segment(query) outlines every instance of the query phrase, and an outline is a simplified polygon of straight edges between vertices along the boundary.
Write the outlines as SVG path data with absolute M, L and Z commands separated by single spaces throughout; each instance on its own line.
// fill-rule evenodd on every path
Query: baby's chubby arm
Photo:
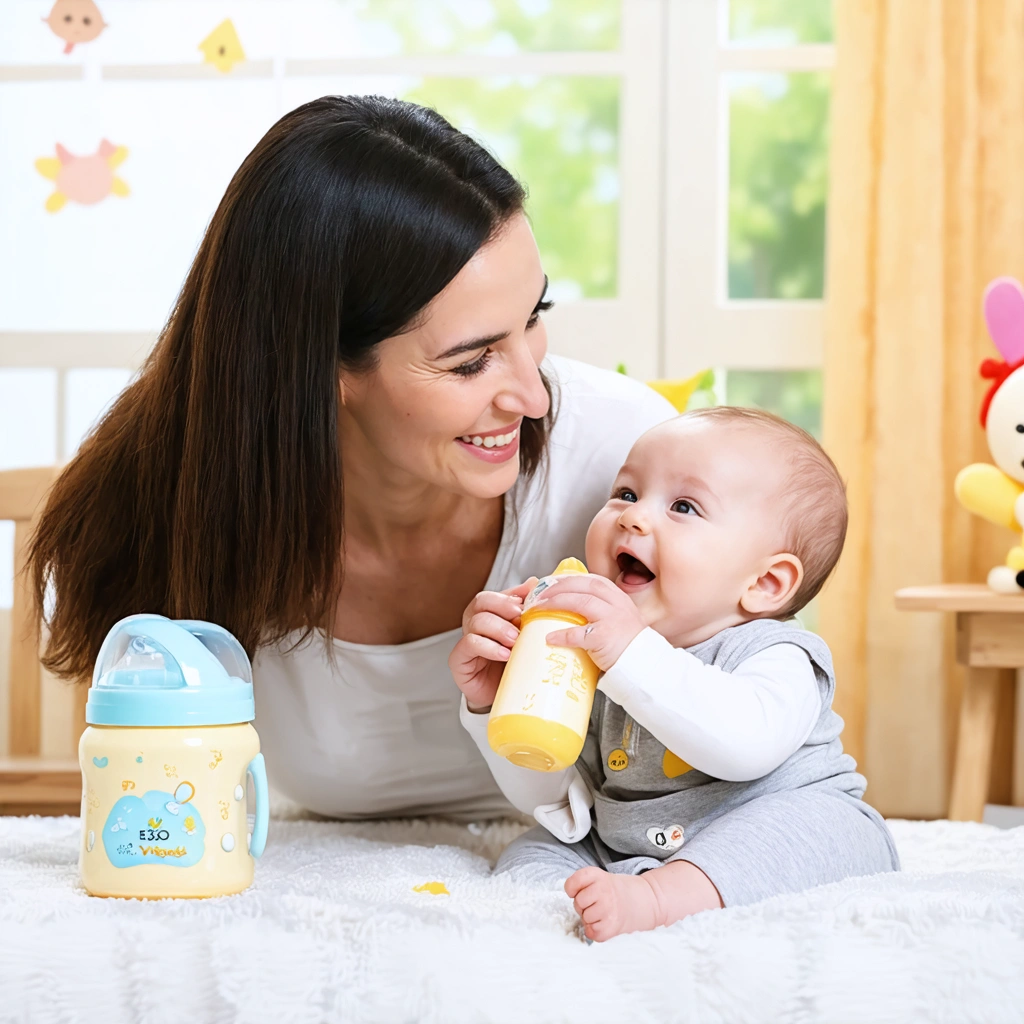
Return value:
M 559 592 L 561 581 L 543 599 L 548 605 L 578 612 L 589 620 L 590 627 L 574 627 L 549 634 L 549 643 L 585 648 L 603 673 L 597 687 L 670 750 L 699 771 L 726 781 L 750 781 L 770 773 L 803 745 L 821 714 L 820 694 L 812 663 L 802 648 L 795 644 L 778 643 L 745 660 L 730 673 L 706 664 L 684 650 L 673 647 L 662 635 L 645 626 L 631 600 L 611 582 L 597 577 L 581 577 Z
M 449 656 L 449 667 L 463 695 L 460 711 L 460 720 L 475 742 L 502 792 L 513 806 L 534 818 L 560 840 L 571 843 L 582 839 L 591 828 L 590 807 L 594 804 L 589 789 L 575 767 L 551 773 L 530 770 L 513 764 L 493 751 L 487 739 L 488 714 L 512 645 L 517 637 L 523 598 L 538 581 L 532 578 L 520 586 L 503 592 L 481 592 L 468 606 L 463 617 L 463 636 Z

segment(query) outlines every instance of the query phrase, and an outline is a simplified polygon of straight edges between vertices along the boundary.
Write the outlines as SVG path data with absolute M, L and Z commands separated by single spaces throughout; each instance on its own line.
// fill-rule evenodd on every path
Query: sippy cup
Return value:
M 251 666 L 243 648 L 229 632 L 209 622 L 170 619 L 145 613 L 124 618 L 109 631 L 97 658 L 86 707 L 87 727 L 78 745 L 83 782 L 80 870 L 83 885 L 91 895 L 146 898 L 215 896 L 241 892 L 253 881 L 254 859 L 262 855 L 267 835 L 269 808 L 265 767 L 253 721 L 254 711 Z M 251 836 L 247 812 L 247 777 L 252 775 L 255 794 L 255 817 Z
M 493 750 L 516 765 L 542 771 L 560 771 L 576 762 L 585 741 L 599 670 L 584 650 L 548 645 L 545 639 L 548 633 L 564 627 L 566 623 L 585 625 L 587 620 L 579 614 L 555 609 L 536 609 L 531 607 L 561 574 L 587 574 L 586 566 L 574 557 L 561 560 L 552 575 L 541 580 L 526 598 L 521 618 L 521 631 L 513 646 L 497 691 L 488 722 L 488 740 Z

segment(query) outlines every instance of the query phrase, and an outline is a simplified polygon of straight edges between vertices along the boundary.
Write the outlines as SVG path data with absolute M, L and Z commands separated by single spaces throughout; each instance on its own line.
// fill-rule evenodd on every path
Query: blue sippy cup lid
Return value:
M 251 721 L 255 716 L 251 667 L 247 654 L 232 634 L 213 623 L 194 620 L 172 620 L 156 614 L 138 614 L 122 619 L 108 632 L 98 655 L 85 711 L 88 724 L 124 726 L 172 726 L 233 724 Z

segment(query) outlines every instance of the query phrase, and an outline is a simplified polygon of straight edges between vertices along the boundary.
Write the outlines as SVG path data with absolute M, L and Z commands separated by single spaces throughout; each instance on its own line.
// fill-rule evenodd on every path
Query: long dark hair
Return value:
M 307 631 L 330 622 L 341 585 L 343 516 L 341 460 L 337 436 L 339 369 L 372 369 L 375 345 L 405 329 L 524 202 L 523 188 L 487 151 L 430 109 L 382 97 L 323 97 L 286 114 L 263 137 L 235 174 L 211 221 L 167 325 L 137 379 L 125 390 L 54 484 L 32 542 L 28 563 L 40 612 L 49 587 L 53 588 L 44 665 L 64 677 L 87 677 L 106 631 L 122 616 L 142 611 L 215 621 L 235 634 L 249 654 L 299 628 Z M 521 461 L 525 474 L 534 472 L 544 452 L 549 418 L 521 424 Z

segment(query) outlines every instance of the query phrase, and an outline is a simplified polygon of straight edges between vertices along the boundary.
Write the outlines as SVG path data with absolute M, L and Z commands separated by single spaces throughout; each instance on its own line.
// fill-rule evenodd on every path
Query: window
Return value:
M 623 362 L 634 377 L 683 376 L 714 366 L 724 400 L 765 405 L 813 429 L 820 420 L 820 352 L 831 26 L 830 0 L 311 0 L 270 0 L 225 6 L 209 0 L 97 0 L 109 27 L 95 40 L 65 53 L 32 0 L 10 0 L 0 41 L 0 297 L 0 467 L 65 460 L 146 355 L 170 309 L 206 224 L 241 159 L 282 112 L 324 93 L 379 92 L 434 105 L 459 127 L 479 138 L 529 186 L 529 208 L 557 305 L 546 317 L 553 350 L 611 368 Z M 55 186 L 35 168 L 59 143 L 76 156 L 94 153 L 103 138 L 128 151 L 117 171 L 131 194 L 49 212 L 43 207 Z M 198 46 L 228 13 L 246 59 L 225 74 L 205 63 Z M 9 545 L 0 526 L 0 607 L 9 602 Z
M 817 432 L 820 428 L 820 377 L 830 76 L 833 61 L 831 0 L 722 0 L 670 5 L 668 24 L 665 283 L 664 365 L 667 376 L 682 376 L 706 365 L 716 366 L 719 392 L 726 402 L 764 406 Z

